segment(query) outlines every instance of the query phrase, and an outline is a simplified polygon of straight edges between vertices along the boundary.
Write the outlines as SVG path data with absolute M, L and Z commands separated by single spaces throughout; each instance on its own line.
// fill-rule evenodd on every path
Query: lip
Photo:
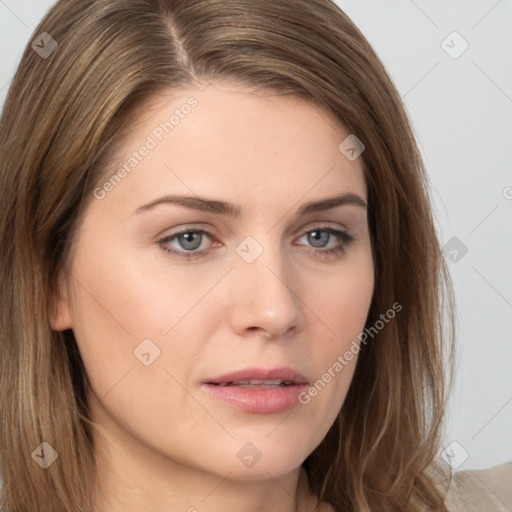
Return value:
M 209 395 L 245 412 L 264 414 L 278 413 L 296 405 L 299 401 L 299 394 L 308 388 L 307 379 L 300 373 L 290 368 L 283 367 L 270 369 L 256 368 L 250 368 L 237 371 L 214 378 L 205 380 L 201 384 L 201 389 Z M 283 387 L 251 388 L 233 385 L 227 386 L 222 386 L 218 384 L 249 380 L 280 380 L 291 381 L 291 384 Z
M 283 387 L 253 389 L 235 386 L 228 386 L 224 387 L 213 384 L 202 384 L 201 389 L 210 396 L 220 400 L 233 407 L 247 413 L 267 414 L 278 413 L 297 405 L 299 402 L 299 395 L 307 389 L 307 385 L 300 385 L 296 384 Z

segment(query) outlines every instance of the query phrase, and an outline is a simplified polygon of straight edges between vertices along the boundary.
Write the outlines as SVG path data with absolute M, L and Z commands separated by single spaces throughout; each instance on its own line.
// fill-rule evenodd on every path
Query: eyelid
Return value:
M 311 222 L 309 222 L 302 227 L 299 231 L 305 232 L 309 232 L 316 229 L 320 229 L 324 228 L 333 229 L 339 231 L 343 231 L 350 232 L 349 228 L 343 224 L 325 220 L 318 220 Z
M 211 237 L 216 237 L 216 235 L 213 228 L 206 224 L 200 224 L 186 225 L 186 224 L 165 235 L 159 235 L 156 240 L 160 242 L 180 235 L 186 233 L 199 231 L 203 231 Z M 346 226 L 337 224 L 336 226 L 329 225 L 329 221 L 321 221 L 311 222 L 308 223 L 298 230 L 293 230 L 298 233 L 295 238 L 304 236 L 306 234 L 314 230 L 331 229 L 338 231 L 343 231 L 349 233 L 350 231 Z
M 198 231 L 203 232 L 203 231 L 213 237 L 216 236 L 213 228 L 206 224 L 197 224 L 187 225 L 185 224 L 174 230 L 169 232 L 166 230 L 164 231 L 165 235 L 158 235 L 157 239 L 160 241 L 164 239 L 172 238 L 181 234 L 186 233 Z

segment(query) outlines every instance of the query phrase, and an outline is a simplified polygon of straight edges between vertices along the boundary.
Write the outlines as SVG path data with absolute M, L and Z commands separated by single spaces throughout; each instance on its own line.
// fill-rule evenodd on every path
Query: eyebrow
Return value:
M 239 217 L 243 215 L 243 207 L 224 201 L 209 199 L 197 196 L 179 195 L 167 195 L 154 200 L 136 209 L 134 214 L 138 214 L 150 210 L 159 205 L 168 204 L 175 204 L 183 206 L 187 208 L 219 215 L 224 215 L 232 217 Z M 304 215 L 332 209 L 338 207 L 346 205 L 354 205 L 367 209 L 367 204 L 359 195 L 352 193 L 343 193 L 341 195 L 316 201 L 309 202 L 301 206 L 296 213 L 298 215 Z

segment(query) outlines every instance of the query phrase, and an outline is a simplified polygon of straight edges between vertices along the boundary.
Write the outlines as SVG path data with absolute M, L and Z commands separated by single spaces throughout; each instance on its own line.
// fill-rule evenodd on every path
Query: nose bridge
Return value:
M 286 287 L 293 273 L 293 269 L 285 251 L 283 251 L 279 241 L 272 237 L 272 234 L 266 233 L 246 237 L 243 241 L 239 243 L 236 249 L 238 257 L 235 265 L 235 269 L 241 279 L 246 279 L 258 283 L 260 289 L 269 287 L 280 293 L 282 287 Z M 289 288 L 286 292 L 290 293 Z
M 234 293 L 235 301 L 233 317 L 234 326 L 238 330 L 260 328 L 275 336 L 282 334 L 292 327 L 302 328 L 304 320 L 301 302 L 298 297 L 299 280 L 295 278 L 295 268 L 280 244 L 272 238 L 272 234 L 267 233 L 259 235 L 246 237 L 236 248 L 237 253 L 234 271 L 235 288 Z

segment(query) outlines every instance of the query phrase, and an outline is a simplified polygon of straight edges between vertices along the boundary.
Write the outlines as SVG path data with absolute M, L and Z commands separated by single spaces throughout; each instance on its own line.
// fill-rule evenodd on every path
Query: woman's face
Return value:
M 193 88 L 173 92 L 154 100 L 131 127 L 124 149 L 96 189 L 79 225 L 64 289 L 51 325 L 57 330 L 72 328 L 94 392 L 91 410 L 105 437 L 123 450 L 124 464 L 158 461 L 160 467 L 196 469 L 241 480 L 283 475 L 299 466 L 324 437 L 342 407 L 355 367 L 358 351 L 351 360 L 339 358 L 358 343 L 357 335 L 363 330 L 373 291 L 373 266 L 365 203 L 367 196 L 361 158 L 348 158 L 338 147 L 350 134 L 342 130 L 322 110 L 294 97 L 255 93 L 231 84 L 212 84 L 204 90 Z

